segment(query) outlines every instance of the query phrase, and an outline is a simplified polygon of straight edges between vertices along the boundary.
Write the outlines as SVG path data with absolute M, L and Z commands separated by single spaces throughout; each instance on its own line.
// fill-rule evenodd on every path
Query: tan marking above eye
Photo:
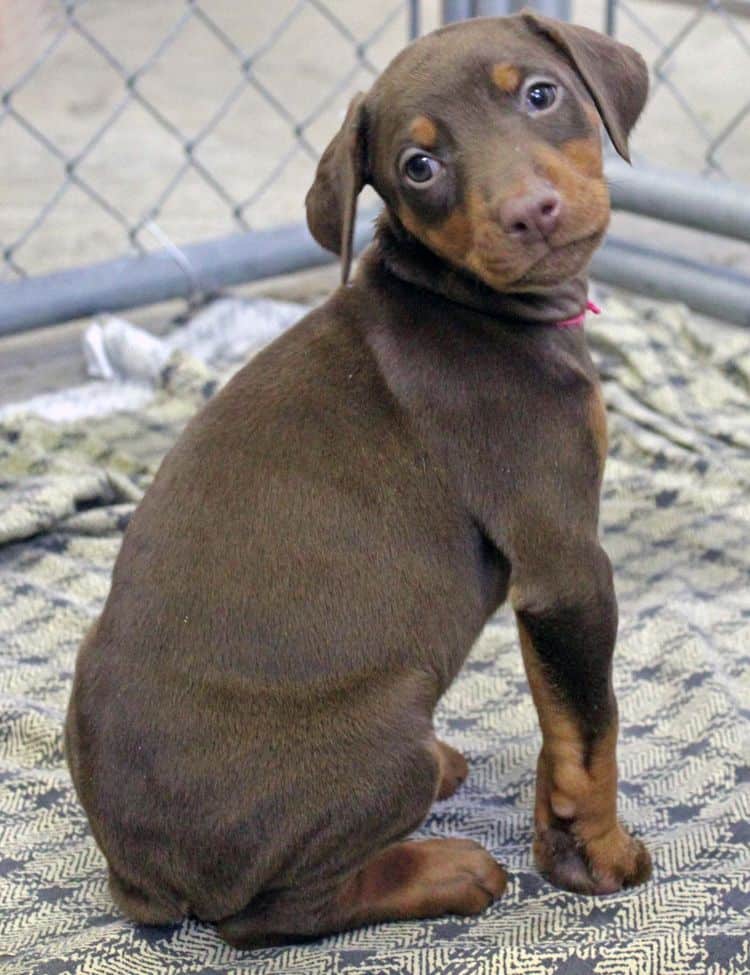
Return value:
M 491 75 L 493 83 L 504 92 L 508 94 L 512 94 L 516 92 L 520 85 L 521 79 L 521 74 L 518 68 L 508 63 L 501 63 L 493 66 L 491 71 Z
M 410 134 L 413 140 L 420 145 L 427 148 L 431 148 L 435 146 L 437 142 L 437 128 L 434 122 L 426 116 L 420 115 L 415 118 L 412 122 L 409 129 Z

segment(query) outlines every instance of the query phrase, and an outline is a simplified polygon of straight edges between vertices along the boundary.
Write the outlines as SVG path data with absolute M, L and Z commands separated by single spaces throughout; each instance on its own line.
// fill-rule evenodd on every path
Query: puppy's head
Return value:
M 627 136 L 644 106 L 649 81 L 645 64 L 635 50 L 590 30 L 526 12 L 513 17 L 470 20 L 447 27 L 416 41 L 397 56 L 367 94 L 354 97 L 342 127 L 323 154 L 306 201 L 308 225 L 317 242 L 342 256 L 343 280 L 348 278 L 357 195 L 367 182 L 374 186 L 397 221 L 448 264 L 469 272 L 500 292 L 542 290 L 573 276 L 585 267 L 609 223 L 609 198 L 603 175 L 599 125 L 603 122 L 618 153 L 628 160 Z

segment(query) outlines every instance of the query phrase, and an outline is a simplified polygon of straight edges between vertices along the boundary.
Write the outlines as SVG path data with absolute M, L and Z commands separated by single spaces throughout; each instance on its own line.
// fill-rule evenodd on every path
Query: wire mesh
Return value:
M 619 38 L 633 45 L 643 54 L 650 66 L 652 77 L 651 95 L 645 116 L 635 135 L 634 148 L 650 161 L 712 177 L 750 183 L 750 3 L 746 0 L 670 3 L 658 3 L 651 0 L 608 0 L 607 27 Z
M 189 278 L 192 272 L 182 249 L 186 244 L 249 229 L 259 229 L 303 221 L 303 197 L 317 159 L 356 90 L 364 89 L 418 27 L 422 11 L 436 15 L 439 0 L 278 0 L 274 3 L 238 4 L 232 0 L 5 0 L 0 5 L 0 183 L 5 189 L 0 218 L 0 278 L 8 282 L 133 253 L 166 249 Z M 750 17 L 750 0 L 603 0 L 576 0 L 572 19 L 600 28 L 606 19 L 618 36 L 645 54 L 653 74 L 652 96 L 632 143 L 636 155 L 674 169 L 750 183 Z
M 10 71 L 6 49 L 0 103 L 0 180 L 14 191 L 6 197 L 0 233 L 2 275 L 5 281 L 118 255 L 167 247 L 179 261 L 179 245 L 192 240 L 289 221 L 302 216 L 302 199 L 315 163 L 353 92 L 368 85 L 418 26 L 418 4 L 402 0 L 381 4 L 353 4 L 338 0 L 281 0 L 273 4 L 239 4 L 226 0 L 13 0 L 0 15 L 0 45 L 33 15 L 33 37 L 25 39 L 26 61 Z

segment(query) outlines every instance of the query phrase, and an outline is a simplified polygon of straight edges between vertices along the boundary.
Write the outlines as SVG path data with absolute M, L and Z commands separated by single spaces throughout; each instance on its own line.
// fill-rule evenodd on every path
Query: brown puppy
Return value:
M 555 325 L 580 316 L 586 301 L 585 267 L 609 220 L 598 127 L 601 118 L 620 154 L 647 95 L 647 71 L 636 52 L 598 34 L 529 14 L 452 25 L 418 41 L 397 57 L 368 94 L 354 99 L 344 125 L 324 154 L 307 201 L 310 229 L 324 246 L 342 251 L 347 276 L 356 196 L 369 181 L 387 206 L 355 279 L 252 361 L 195 418 L 166 459 L 127 530 L 103 614 L 81 647 L 67 724 L 67 752 L 76 788 L 110 868 L 111 893 L 128 917 L 147 923 L 172 922 L 188 914 L 217 923 L 224 939 L 241 946 L 313 936 L 373 921 L 478 912 L 503 892 L 505 871 L 476 843 L 459 840 L 405 841 L 438 796 L 450 795 L 468 771 L 461 755 L 435 738 L 431 715 L 489 617 L 509 594 L 544 738 L 538 766 L 535 854 L 552 883 L 582 893 L 611 892 L 649 877 L 649 854 L 617 823 L 617 710 L 610 677 L 617 617 L 610 565 L 597 540 L 598 503 L 606 440 L 603 404 L 581 329 Z

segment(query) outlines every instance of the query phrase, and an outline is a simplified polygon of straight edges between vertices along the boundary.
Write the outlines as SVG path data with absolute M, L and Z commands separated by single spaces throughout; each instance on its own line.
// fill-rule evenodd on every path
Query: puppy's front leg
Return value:
M 538 762 L 534 852 L 540 871 L 556 886 L 586 894 L 608 893 L 643 882 L 651 875 L 651 858 L 642 843 L 628 834 L 618 822 L 616 747 L 618 729 L 617 706 L 610 677 L 617 625 L 617 611 L 609 560 L 599 545 L 591 545 L 570 559 L 564 559 L 527 582 L 522 571 L 510 592 L 517 618 L 524 663 L 541 725 L 543 742 Z

